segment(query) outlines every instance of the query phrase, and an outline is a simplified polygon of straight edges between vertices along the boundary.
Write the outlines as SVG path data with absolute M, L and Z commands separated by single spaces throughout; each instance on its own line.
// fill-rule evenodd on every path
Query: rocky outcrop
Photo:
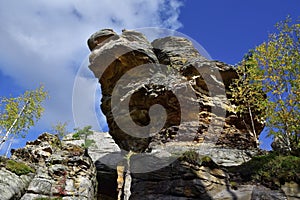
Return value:
M 251 124 L 247 115 L 241 116 L 236 114 L 234 103 L 228 101 L 228 90 L 232 80 L 238 76 L 234 68 L 222 62 L 208 60 L 198 53 L 190 41 L 184 38 L 176 37 L 159 38 L 150 43 L 144 35 L 138 32 L 125 30 L 119 35 L 110 29 L 103 29 L 92 35 L 88 42 L 91 51 L 89 67 L 98 79 L 102 90 L 101 108 L 107 119 L 111 139 L 103 133 L 98 139 L 106 138 L 111 150 L 106 151 L 98 143 L 98 148 L 90 149 L 89 153 L 94 154 L 93 158 L 98 170 L 98 181 L 103 184 L 99 188 L 99 199 L 117 199 L 118 182 L 128 176 L 119 177 L 118 166 L 128 167 L 131 172 L 131 178 L 130 199 L 156 199 L 160 200 L 179 199 L 281 199 L 294 198 L 296 192 L 287 193 L 294 190 L 268 188 L 256 182 L 246 181 L 235 182 L 234 176 L 239 176 L 238 172 L 228 172 L 229 168 L 238 167 L 259 153 L 255 137 L 250 128 Z M 257 137 L 264 127 L 263 121 L 254 121 Z M 192 152 L 192 159 L 186 159 L 186 152 Z M 201 156 L 198 160 L 194 161 L 194 154 Z M 125 155 L 129 152 L 135 152 L 129 158 Z M 115 141 L 120 149 L 112 145 Z M 123 186 L 123 192 L 129 189 Z
M 143 34 L 133 31 L 124 31 L 120 36 L 107 28 L 92 35 L 88 42 L 91 51 L 89 67 L 100 82 L 102 91 L 101 108 L 107 119 L 110 134 L 122 150 L 140 152 L 151 151 L 151 145 L 181 141 L 215 143 L 219 145 L 241 149 L 250 149 L 256 147 L 256 139 L 249 130 L 250 124 L 242 117 L 237 116 L 234 112 L 234 106 L 227 100 L 226 92 L 230 83 L 237 75 L 233 67 L 221 62 L 208 60 L 199 54 L 190 41 L 184 38 L 176 37 L 169 37 L 157 39 L 150 43 Z M 157 104 L 163 106 L 166 113 L 159 111 L 151 112 L 152 106 Z M 256 132 L 260 133 L 264 125 L 256 120 Z M 158 130 L 150 131 L 158 127 L 163 127 Z M 164 123 L 158 125 L 154 123 Z
M 189 40 L 178 37 L 170 37 L 160 38 L 150 43 L 143 34 L 133 31 L 125 31 L 120 35 L 109 29 L 104 29 L 92 35 L 87 44 L 92 52 L 90 56 L 90 68 L 99 80 L 102 91 L 101 107 L 109 126 L 109 133 L 95 132 L 85 138 L 73 137 L 73 134 L 68 135 L 61 141 L 55 136 L 47 133 L 40 135 L 36 141 L 28 142 L 24 148 L 13 150 L 11 159 L 0 159 L 0 199 L 54 199 L 75 200 L 87 199 L 116 200 L 120 194 L 121 199 L 142 200 L 152 199 L 163 200 L 186 200 L 199 199 L 218 200 L 295 199 L 299 198 L 299 190 L 298 179 L 289 179 L 297 182 L 288 182 L 275 188 L 269 188 L 247 176 L 251 173 L 245 170 L 257 165 L 247 166 L 248 161 L 255 160 L 251 158 L 261 152 L 256 148 L 256 139 L 250 131 L 247 116 L 238 116 L 235 112 L 235 106 L 227 100 L 226 92 L 230 83 L 237 76 L 233 67 L 218 61 L 210 61 L 200 55 Z M 94 140 L 95 144 L 87 149 L 80 148 L 86 139 Z M 263 122 L 255 121 L 258 135 L 263 127 Z
M 12 150 L 12 155 L 10 161 L 23 163 L 35 170 L 25 175 L 15 174 L 13 168 L 2 167 L 0 171 L 1 180 L 0 182 L 1 200 L 19 199 L 28 200 L 42 198 L 46 199 L 55 197 L 67 200 L 80 200 L 84 199 L 89 200 L 96 199 L 97 191 L 96 169 L 93 162 L 84 149 L 77 145 L 62 143 L 57 136 L 45 133 L 40 135 L 37 140 L 27 143 L 25 147 L 17 150 Z M 19 165 L 14 166 L 19 168 Z
M 20 199 L 25 192 L 30 183 L 34 176 L 34 174 L 29 172 L 27 173 L 17 174 L 13 172 L 6 168 L 7 159 L 3 158 L 1 158 L 0 163 L 0 192 L 1 196 L 0 199 L 6 200 L 11 199 Z
M 251 151 L 246 151 L 213 147 L 200 148 L 196 151 L 192 150 L 195 146 L 193 148 L 186 146 L 173 146 L 169 145 L 165 150 L 171 152 L 193 152 L 203 157 L 200 166 L 198 161 L 193 161 L 194 157 L 187 155 L 182 159 L 176 160 L 170 164 L 157 170 L 151 171 L 152 164 L 156 161 L 156 157 L 147 157 L 147 162 L 138 162 L 141 157 L 138 154 L 131 157 L 132 172 L 142 167 L 148 173 L 133 173 L 132 176 L 133 183 L 131 189 L 132 195 L 130 199 L 185 199 L 189 198 L 194 199 L 205 199 L 209 198 L 218 199 L 222 199 L 225 197 L 232 198 L 231 190 L 229 183 L 228 174 L 219 166 L 235 166 L 249 160 L 251 156 Z M 92 134 L 87 138 L 95 140 L 95 145 L 91 146 L 88 151 L 97 168 L 97 174 L 99 185 L 98 189 L 99 193 L 99 199 L 117 199 L 117 166 L 123 163 L 125 155 L 117 145 L 108 133 L 94 132 L 93 136 Z M 238 190 L 232 192 L 239 197 L 245 195 L 251 196 L 253 187 L 245 185 Z M 83 143 L 83 140 L 75 140 L 71 134 L 64 138 L 64 143 L 67 143 L 79 145 Z M 161 158 L 168 160 L 162 153 Z M 149 166 L 144 165 L 140 167 L 140 163 L 145 164 L 149 164 Z M 247 187 L 247 194 L 244 194 L 246 190 Z
M 226 199 L 231 200 L 259 200 L 263 199 L 268 200 L 278 199 L 283 200 L 287 199 L 285 194 L 279 190 L 272 190 L 262 185 L 248 184 L 247 183 L 235 185 L 235 183 L 230 181 L 230 179 L 225 169 L 220 168 L 209 161 L 208 162 L 202 161 L 201 165 L 184 161 L 177 161 L 167 167 L 154 172 L 152 172 L 145 174 L 134 174 L 133 177 L 132 193 L 131 200 L 150 200 L 154 199 L 161 200 L 174 199 L 190 200 L 194 199 L 215 200 L 222 200 Z
M 87 138 L 95 141 L 95 144 L 88 148 L 88 153 L 92 159 L 95 164 L 97 170 L 98 190 L 98 200 L 113 200 L 117 199 L 117 173 L 116 171 L 117 165 L 123 161 L 124 157 L 120 149 L 109 134 L 106 132 L 98 132 L 94 131 L 94 133 Z M 70 134 L 63 138 L 63 143 L 69 144 L 80 145 L 84 142 L 82 139 L 75 139 L 71 136 L 74 134 Z
M 175 146 L 177 149 L 171 150 L 178 152 L 180 150 L 184 152 L 179 158 L 170 164 L 153 171 L 149 170 L 145 173 L 132 173 L 131 200 L 149 200 L 156 199 L 160 200 L 179 199 L 185 200 L 190 199 L 198 199 L 221 200 L 225 199 L 248 200 L 264 199 L 268 200 L 277 199 L 297 199 L 297 195 L 299 195 L 298 184 L 294 183 L 287 183 L 280 188 L 271 189 L 256 182 L 246 181 L 239 180 L 238 170 L 234 173 L 228 169 L 233 168 L 240 169 L 240 164 L 250 160 L 254 151 L 215 147 L 210 147 L 196 149 L 196 145 L 192 148 Z M 96 143 L 90 148 L 88 152 L 93 159 L 97 168 L 98 190 L 98 199 L 103 200 L 117 200 L 117 166 L 123 163 L 125 155 L 115 143 L 109 133 L 93 132 L 95 134 L 88 136 L 88 139 L 94 139 Z M 81 144 L 84 140 L 75 140 L 71 134 L 64 138 L 64 143 Z M 132 171 L 140 167 L 136 161 L 141 158 L 138 154 L 131 157 L 131 163 Z M 142 165 L 144 169 L 150 168 L 155 161 L 155 157 L 147 157 L 148 161 L 142 163 L 150 166 Z M 168 148 L 176 148 L 174 147 L 169 146 Z
M 293 200 L 300 199 L 300 186 L 298 182 L 298 184 L 294 182 L 289 182 L 285 183 L 282 187 L 281 185 L 282 192 L 283 190 L 289 200 Z
M 80 147 L 84 140 L 73 139 L 72 134 L 66 136 L 61 143 L 57 137 L 49 134 L 43 134 L 36 141 L 28 142 L 25 148 L 14 150 L 10 161 L 21 163 L 25 164 L 31 168 L 21 168 L 15 169 L 6 165 L 8 159 L 0 158 L 0 189 L 1 199 L 18 199 L 59 198 L 67 200 L 78 199 L 94 199 L 98 188 L 97 199 L 102 200 L 117 200 L 117 166 L 123 163 L 125 155 L 117 145 L 108 133 L 95 132 L 87 137 L 97 142 L 86 151 Z M 185 200 L 198 199 L 221 200 L 225 199 L 248 200 L 264 199 L 269 200 L 276 199 L 289 200 L 300 199 L 299 184 L 292 182 L 287 182 L 279 188 L 271 189 L 256 182 L 249 181 L 249 176 L 245 182 L 240 180 L 241 164 L 243 159 L 250 160 L 252 151 L 217 147 L 199 149 L 182 147 L 183 154 L 172 163 L 161 168 L 144 173 L 132 173 L 131 194 L 130 200 L 139 200 L 156 199 L 160 200 L 179 199 Z M 137 160 L 141 158 L 138 154 L 131 157 L 131 170 L 135 172 L 134 168 L 139 168 Z M 155 163 L 155 157 L 147 157 L 149 166 L 143 165 L 144 169 L 150 167 Z M 243 171 L 243 176 L 247 176 L 247 171 Z M 177 152 L 180 146 L 176 146 Z M 234 172 L 233 168 L 239 169 Z M 161 153 L 161 157 L 166 156 Z M 97 187 L 96 178 L 98 183 Z

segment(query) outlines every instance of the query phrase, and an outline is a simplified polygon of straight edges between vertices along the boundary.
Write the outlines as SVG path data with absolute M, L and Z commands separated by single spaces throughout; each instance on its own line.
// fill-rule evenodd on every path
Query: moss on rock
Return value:
M 29 173 L 34 173 L 35 171 L 35 170 L 24 163 L 15 161 L 13 160 L 7 160 L 5 166 L 6 169 L 20 176 L 21 175 L 25 175 Z
M 185 161 L 191 164 L 204 166 L 208 167 L 212 169 L 217 168 L 219 168 L 217 164 L 213 161 L 211 157 L 207 156 L 202 156 L 194 150 L 189 150 L 185 152 L 184 152 L 180 158 L 179 156 L 179 160 L 184 161 Z

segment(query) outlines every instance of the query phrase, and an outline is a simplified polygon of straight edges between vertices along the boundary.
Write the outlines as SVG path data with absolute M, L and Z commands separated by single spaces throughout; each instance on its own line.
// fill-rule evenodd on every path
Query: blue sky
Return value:
M 0 96 L 16 96 L 28 89 L 33 89 L 43 83 L 51 98 L 45 102 L 46 111 L 36 127 L 32 128 L 27 138 L 14 141 L 13 148 L 23 146 L 27 140 L 33 140 L 42 132 L 51 130 L 51 126 L 60 121 L 69 123 L 69 131 L 75 126 L 72 111 L 72 97 L 73 87 L 77 71 L 89 53 L 86 42 L 89 36 L 96 31 L 103 28 L 112 28 L 119 32 L 124 28 L 129 29 L 148 27 L 162 27 L 176 30 L 192 38 L 202 45 L 213 59 L 220 60 L 230 64 L 236 64 L 249 49 L 254 47 L 267 39 L 267 34 L 274 31 L 274 23 L 284 19 L 289 13 L 294 19 L 300 15 L 300 4 L 298 0 L 254 0 L 250 1 L 232 0 L 127 0 L 89 0 L 85 1 L 75 0 L 38 0 L 1 0 L 0 5 L 0 57 Z M 88 104 L 88 108 L 95 113 L 94 99 L 82 97 L 79 102 L 83 104 Z M 86 74 L 87 83 L 94 84 L 93 89 L 96 83 L 91 74 Z M 262 144 L 265 149 L 269 143 L 264 139 Z M 103 123 L 103 119 L 99 117 L 100 122 Z M 105 129 L 105 123 L 100 126 Z

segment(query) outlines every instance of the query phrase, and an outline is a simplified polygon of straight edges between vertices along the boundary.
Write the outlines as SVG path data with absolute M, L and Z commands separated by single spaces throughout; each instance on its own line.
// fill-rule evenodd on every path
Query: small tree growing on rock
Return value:
M 67 122 L 61 123 L 63 122 L 58 122 L 57 124 L 52 126 L 53 131 L 57 134 L 57 136 L 61 139 L 65 136 L 67 135 L 67 131 L 66 128 L 68 124 Z
M 255 139 L 257 145 L 259 144 L 258 137 L 256 132 L 255 121 L 265 121 L 265 110 L 267 102 L 266 95 L 263 90 L 263 86 L 264 72 L 258 66 L 258 62 L 254 59 L 253 55 L 253 51 L 249 51 L 249 52 L 244 58 L 241 63 L 237 66 L 236 70 L 239 78 L 233 80 L 232 84 L 229 86 L 230 90 L 231 100 L 237 105 L 236 110 L 237 114 L 241 116 L 248 131 Z M 245 116 L 250 119 L 250 126 L 247 124 Z
M 77 131 L 73 134 L 72 138 L 73 137 L 75 139 L 83 139 L 84 141 L 84 143 L 82 143 L 82 147 L 86 148 L 86 149 L 93 145 L 94 143 L 95 145 L 95 141 L 91 139 L 88 139 L 88 136 L 93 134 L 93 132 L 91 129 L 90 131 L 91 127 L 92 126 L 85 126 L 85 127 L 81 129 L 79 128 L 73 129 Z

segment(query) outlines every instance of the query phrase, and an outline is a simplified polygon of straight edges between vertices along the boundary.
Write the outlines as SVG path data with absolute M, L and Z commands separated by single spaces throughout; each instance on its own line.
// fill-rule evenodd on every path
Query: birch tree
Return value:
M 230 90 L 231 99 L 236 105 L 236 111 L 238 115 L 243 118 L 244 124 L 248 131 L 255 139 L 257 145 L 259 144 L 258 137 L 256 130 L 255 122 L 258 121 L 263 123 L 265 120 L 265 110 L 267 103 L 266 95 L 263 90 L 263 86 L 264 72 L 258 67 L 258 63 L 253 57 L 253 51 L 249 51 L 245 56 L 241 63 L 237 66 L 236 70 L 239 78 L 233 80 L 232 84 L 229 86 Z M 250 123 L 248 123 L 247 119 L 250 119 Z
M 254 137 L 256 135 L 254 127 L 253 111 L 257 110 L 262 112 L 255 115 L 255 117 L 262 117 L 266 118 L 266 124 L 269 132 L 267 136 L 275 136 L 276 140 L 280 142 L 281 150 L 293 154 L 300 155 L 300 65 L 300 26 L 299 22 L 293 24 L 291 18 L 289 18 L 276 24 L 277 32 L 269 35 L 268 40 L 255 48 L 241 63 L 237 68 L 237 71 L 239 76 L 230 87 L 230 93 L 233 101 L 237 103 L 237 112 L 251 115 L 250 116 Z M 261 95 L 267 95 L 266 99 Z
M 35 90 L 27 91 L 23 94 L 17 97 L 13 97 L 9 98 L 3 97 L 0 100 L 0 110 L 1 108 L 0 119 L 1 134 L 0 143 L 0 149 L 2 149 L 4 145 L 8 140 L 12 141 L 15 137 L 25 137 L 29 129 L 36 124 L 36 123 L 41 117 L 44 110 L 42 103 L 47 97 L 48 93 L 45 91 L 43 86 L 41 86 Z M 9 148 L 11 145 L 9 143 Z
M 297 23 L 292 23 L 292 19 L 289 16 L 287 19 L 276 24 L 278 31 L 277 33 L 270 34 L 267 41 L 258 46 L 255 51 L 255 57 L 260 67 L 263 68 L 265 77 L 263 82 L 265 91 L 268 95 L 267 114 L 268 117 L 267 124 L 270 130 L 269 135 L 273 135 L 283 144 L 287 151 L 299 154 L 300 144 L 300 63 L 300 26 L 299 19 Z

